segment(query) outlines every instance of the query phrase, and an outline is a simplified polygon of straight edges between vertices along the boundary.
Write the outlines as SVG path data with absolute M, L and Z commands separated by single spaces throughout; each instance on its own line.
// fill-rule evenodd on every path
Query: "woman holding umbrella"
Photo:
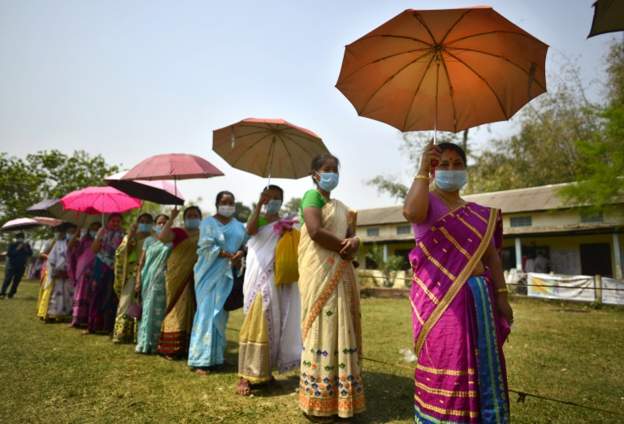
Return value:
M 189 351 L 188 365 L 200 374 L 207 374 L 210 367 L 223 364 L 226 341 L 225 329 L 229 313 L 223 307 L 233 287 L 233 274 L 232 265 L 240 269 L 243 253 L 242 248 L 246 240 L 246 233 L 244 225 L 234 217 L 235 209 L 235 197 L 231 192 L 223 191 L 216 196 L 217 214 L 202 220 L 198 244 L 198 260 L 194 268 L 195 291 L 197 306 L 192 329 Z
M 91 249 L 91 245 L 97 233 L 101 226 L 99 222 L 94 222 L 89 225 L 88 229 L 81 230 L 82 235 L 78 241 L 72 246 L 70 244 L 70 255 L 74 257 L 76 265 L 74 275 L 75 280 L 74 293 L 72 308 L 72 320 L 70 325 L 74 327 L 86 327 L 88 323 L 89 304 L 92 296 L 92 278 L 95 255 Z
M 415 276 L 410 295 L 413 312 L 413 327 L 415 339 L 415 352 L 418 358 L 415 375 L 415 413 L 417 422 L 460 421 L 470 423 L 509 422 L 509 410 L 505 364 L 502 346 L 513 321 L 513 313 L 509 303 L 499 253 L 502 242 L 502 224 L 500 211 L 464 201 L 458 193 L 466 182 L 466 155 L 460 146 L 450 143 L 429 143 L 422 156 L 420 169 L 407 195 L 404 206 L 404 215 L 414 226 L 416 246 L 409 255 Z
M 93 276 L 93 294 L 89 306 L 88 328 L 84 334 L 94 333 L 110 334 L 113 330 L 118 302 L 118 298 L 113 289 L 115 252 L 124 237 L 124 233 L 121 227 L 122 217 L 119 213 L 114 213 L 109 216 L 106 226 L 98 231 L 91 247 L 95 257 Z
M 152 232 L 153 218 L 151 214 L 147 213 L 143 213 L 138 218 L 136 223 L 132 225 L 129 233 L 124 237 L 115 254 L 115 273 L 114 290 L 119 299 L 119 301 L 113 334 L 113 343 L 130 343 L 134 342 L 135 336 L 135 318 L 128 315 L 129 306 L 135 303 L 135 287 L 136 275 L 138 268 L 138 264 L 144 241 Z
M 188 206 L 183 213 L 183 228 L 170 228 L 179 212 L 176 208 L 172 211 L 170 220 L 165 226 L 159 237 L 162 242 L 171 243 L 173 247 L 166 266 L 165 279 L 166 306 L 158 345 L 158 353 L 169 359 L 184 357 L 188 352 L 189 340 L 195 312 L 195 302 L 193 278 L 193 268 L 197 260 L 197 245 L 202 215 L 201 210 L 196 206 Z

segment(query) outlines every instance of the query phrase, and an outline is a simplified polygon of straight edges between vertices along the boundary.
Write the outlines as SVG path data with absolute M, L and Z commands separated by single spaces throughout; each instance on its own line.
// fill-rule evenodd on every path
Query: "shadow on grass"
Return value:
M 366 412 L 357 418 L 352 422 L 363 423 L 385 423 L 391 421 L 400 421 L 404 420 L 413 421 L 414 417 L 413 406 L 413 400 L 414 384 L 413 379 L 409 377 L 379 372 L 368 372 L 364 371 L 364 378 L 367 408 Z

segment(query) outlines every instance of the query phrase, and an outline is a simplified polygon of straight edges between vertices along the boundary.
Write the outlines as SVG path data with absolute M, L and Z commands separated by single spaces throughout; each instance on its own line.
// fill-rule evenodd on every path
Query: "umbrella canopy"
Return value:
M 89 187 L 72 192 L 62 198 L 61 203 L 65 210 L 71 210 L 93 215 L 98 214 L 102 214 L 123 213 L 141 206 L 141 201 L 122 192 L 112 187 Z
M 103 218 L 99 215 L 91 215 L 71 210 L 65 210 L 60 200 L 61 199 L 47 199 L 33 205 L 27 209 L 28 214 L 55 218 L 64 222 L 68 222 L 80 227 L 88 226 L 93 222 L 98 222 Z
M 214 177 L 223 175 L 223 173 L 208 161 L 198 156 L 189 154 L 172 153 L 153 156 L 142 161 L 125 174 L 121 179 L 126 180 L 177 180 Z
M 264 177 L 285 178 L 295 179 L 310 175 L 310 164 L 312 159 L 319 154 L 329 152 L 320 137 L 310 130 L 294 125 L 282 119 L 268 119 L 248 118 L 223 128 L 213 131 L 213 150 L 217 153 L 233 167 Z
M 592 25 L 588 38 L 601 34 L 620 31 L 624 31 L 624 3 L 620 0 L 598 0 L 593 4 L 594 10 Z
M 38 226 L 44 225 L 32 218 L 18 218 L 11 220 L 7 221 L 0 229 L 2 231 L 16 231 L 29 229 L 38 227 Z
M 167 204 L 184 205 L 184 198 L 175 185 L 169 181 L 161 180 L 147 181 L 149 180 L 125 180 L 121 179 L 127 172 L 121 172 L 105 178 L 106 183 L 110 186 L 115 188 L 129 195 L 140 199 L 149 201 L 160 204 Z
M 39 223 L 39 224 L 52 227 L 55 227 L 62 224 L 63 222 L 62 220 L 54 218 L 48 217 L 43 217 L 37 216 L 33 218 L 33 219 Z
M 336 86 L 351 102 L 359 115 L 385 122 L 403 131 L 428 130 L 460 131 L 480 124 L 510 119 L 526 102 L 546 91 L 545 60 L 548 46 L 512 23 L 489 7 L 440 10 L 406 10 L 346 47 L 340 75 Z

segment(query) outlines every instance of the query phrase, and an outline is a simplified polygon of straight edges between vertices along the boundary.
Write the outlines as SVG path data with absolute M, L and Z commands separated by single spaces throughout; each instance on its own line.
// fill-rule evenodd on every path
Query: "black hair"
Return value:
M 156 215 L 156 217 L 154 219 L 154 223 L 156 223 L 160 217 L 163 217 L 167 219 L 165 220 L 169 220 L 169 216 L 165 214 L 161 214 L 163 213 Z
M 137 222 L 141 220 L 141 218 L 148 217 L 153 223 L 153 216 L 149 213 L 143 213 L 137 217 Z
M 440 152 L 444 152 L 446 150 L 451 150 L 456 152 L 461 158 L 463 162 L 464 166 L 467 166 L 467 157 L 466 153 L 463 149 L 462 147 L 457 144 L 449 142 L 442 142 L 437 145 L 437 146 L 440 150 Z
M 120 217 L 118 218 L 122 219 L 122 215 L 119 213 L 113 213 L 111 214 L 110 214 L 107 220 L 107 222 L 108 222 L 115 217 Z
M 232 197 L 235 201 L 235 198 L 234 194 L 229 191 L 222 191 L 217 194 L 215 204 L 217 207 L 219 204 L 219 203 L 224 196 L 228 195 Z
M 312 172 L 316 172 L 320 170 L 327 161 L 331 159 L 336 161 L 336 163 L 339 167 L 340 163 L 340 162 L 338 158 L 333 155 L 329 153 L 325 153 L 318 155 L 312 160 L 311 165 L 311 170 Z
M 15 234 L 15 238 L 25 238 L 25 236 L 23 232 L 19 232 Z
M 197 206 L 190 206 L 186 207 L 183 213 L 183 218 L 184 220 L 187 216 L 187 213 L 190 211 L 194 210 L 197 211 L 200 217 L 200 219 L 202 218 L 202 214 L 201 209 Z
M 280 187 L 276 185 L 271 185 L 273 184 L 266 186 L 265 190 L 274 190 L 279 192 L 281 196 L 282 200 L 284 197 L 284 190 Z

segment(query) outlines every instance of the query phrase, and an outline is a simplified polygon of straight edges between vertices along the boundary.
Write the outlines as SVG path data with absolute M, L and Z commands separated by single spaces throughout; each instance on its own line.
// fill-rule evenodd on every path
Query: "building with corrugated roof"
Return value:
M 549 271 L 560 274 L 579 275 L 602 275 L 623 279 L 622 265 L 624 261 L 624 199 L 614 199 L 613 204 L 600 214 L 588 213 L 585 205 L 567 203 L 559 194 L 560 189 L 570 183 L 536 187 L 462 196 L 466 200 L 502 210 L 504 242 L 502 253 L 504 269 L 514 269 L 534 271 L 534 259 L 539 254 L 547 259 Z M 410 268 L 406 257 L 414 245 L 412 228 L 403 215 L 401 206 L 358 210 L 357 234 L 365 245 L 359 261 L 369 268 L 375 268 L 375 264 L 366 257 L 366 247 L 376 244 L 383 247 L 384 255 L 397 255 L 405 258 L 405 269 Z

